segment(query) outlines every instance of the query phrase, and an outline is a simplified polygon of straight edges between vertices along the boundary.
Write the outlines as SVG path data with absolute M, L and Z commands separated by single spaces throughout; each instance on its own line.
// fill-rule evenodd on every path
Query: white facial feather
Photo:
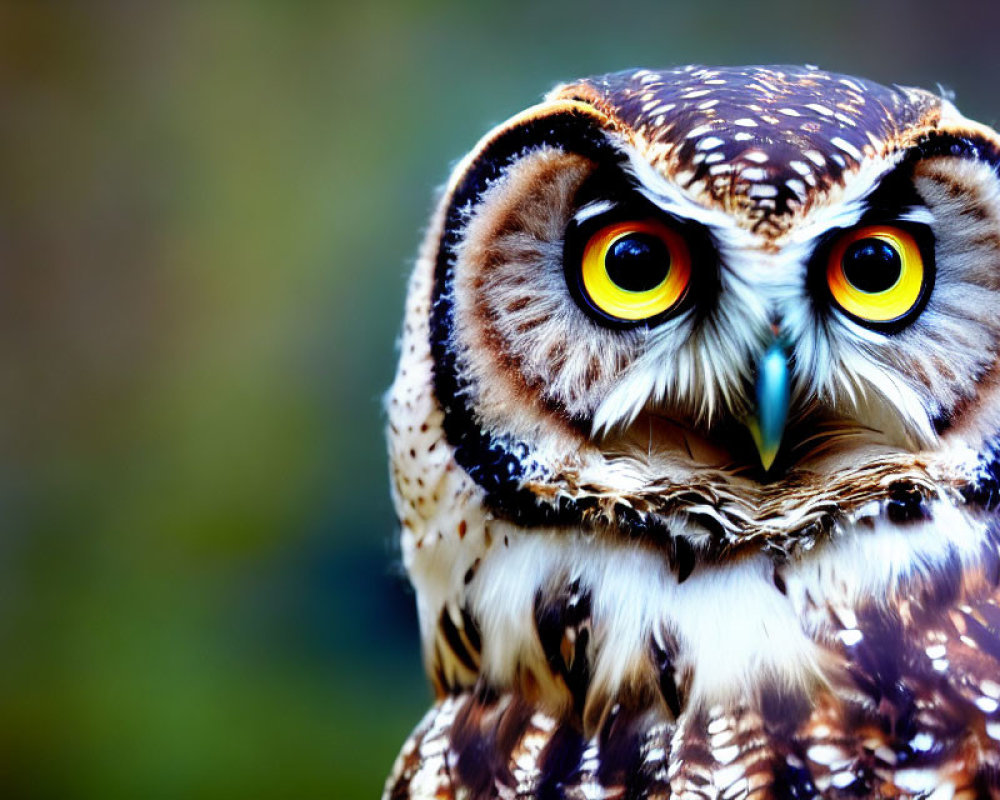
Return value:
M 763 250 L 761 241 L 719 210 L 702 208 L 650 167 L 641 156 L 630 150 L 629 168 L 645 197 L 668 213 L 700 222 L 710 230 L 720 255 L 721 287 L 719 302 L 707 320 L 696 326 L 688 313 L 645 333 L 645 346 L 599 404 L 592 423 L 595 436 L 632 423 L 644 408 L 668 408 L 709 427 L 723 413 L 741 418 L 748 413 L 747 387 L 754 371 L 755 359 L 766 345 L 772 320 L 781 320 L 783 334 L 796 361 L 795 398 L 806 405 L 813 399 L 860 420 L 904 448 L 929 448 L 937 439 L 932 420 L 943 408 L 932 387 L 922 385 L 899 364 L 907 359 L 925 375 L 936 371 L 931 359 L 943 357 L 933 348 L 914 348 L 903 358 L 891 353 L 901 340 L 854 322 L 835 311 L 818 314 L 815 300 L 809 296 L 807 269 L 818 242 L 833 231 L 857 225 L 866 209 L 866 200 L 898 162 L 900 157 L 866 161 L 847 183 L 804 216 L 777 245 L 777 252 Z M 900 220 L 932 226 L 954 225 L 944 212 L 916 206 L 901 213 Z M 941 333 L 957 322 L 954 337 L 970 337 L 967 317 L 985 306 L 982 300 L 965 305 L 961 318 L 935 320 Z M 939 268 L 944 278 L 964 268 L 944 251 Z M 991 346 L 985 337 L 969 346 L 980 348 Z

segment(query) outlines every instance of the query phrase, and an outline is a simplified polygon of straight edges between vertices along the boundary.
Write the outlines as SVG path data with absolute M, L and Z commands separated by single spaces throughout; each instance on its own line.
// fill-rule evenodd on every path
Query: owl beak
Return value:
M 747 423 L 765 471 L 769 471 L 778 453 L 787 420 L 790 400 L 790 374 L 788 354 L 782 342 L 776 339 L 763 354 L 758 364 L 755 388 L 756 398 L 756 413 L 750 417 Z

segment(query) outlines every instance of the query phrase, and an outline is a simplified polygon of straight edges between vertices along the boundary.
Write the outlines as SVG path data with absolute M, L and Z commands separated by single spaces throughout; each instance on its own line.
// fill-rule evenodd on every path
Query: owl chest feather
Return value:
M 439 792 L 465 785 L 473 797 L 653 797 L 834 796 L 846 788 L 864 796 L 926 797 L 944 785 L 957 796 L 983 797 L 984 766 L 998 763 L 1000 688 L 1000 553 L 985 523 L 947 513 L 906 531 L 887 524 L 840 532 L 817 550 L 779 567 L 763 556 L 713 568 L 698 568 L 680 585 L 656 554 L 626 545 L 611 548 L 565 531 L 521 533 L 493 520 L 491 542 L 479 531 L 465 531 L 474 574 L 453 582 L 426 624 L 440 699 L 404 751 L 391 784 L 400 797 L 437 797 L 411 788 L 429 780 Z M 411 564 L 418 587 L 421 562 Z M 951 544 L 939 545 L 945 529 Z

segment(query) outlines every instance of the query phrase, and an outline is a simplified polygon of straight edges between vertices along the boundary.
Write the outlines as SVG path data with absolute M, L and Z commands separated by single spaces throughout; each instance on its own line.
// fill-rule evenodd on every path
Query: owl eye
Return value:
M 618 322 L 640 322 L 662 315 L 677 306 L 684 298 L 690 283 L 691 271 L 690 252 L 683 238 L 676 232 L 657 220 L 631 220 L 614 223 L 601 228 L 591 235 L 583 249 L 580 267 L 580 283 L 586 303 L 600 315 Z
M 852 230 L 838 239 L 829 254 L 826 272 L 827 284 L 832 297 L 844 312 L 859 321 L 876 325 L 898 324 L 906 321 L 920 307 L 929 287 L 931 271 L 925 263 L 920 247 L 913 234 L 903 228 L 887 225 L 871 225 Z

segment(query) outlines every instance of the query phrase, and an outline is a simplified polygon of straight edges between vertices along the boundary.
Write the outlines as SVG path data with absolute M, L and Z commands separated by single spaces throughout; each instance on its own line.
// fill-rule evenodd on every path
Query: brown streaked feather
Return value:
M 821 623 L 812 634 L 826 654 L 826 683 L 807 696 L 773 687 L 743 705 L 700 708 L 683 703 L 675 723 L 670 709 L 678 700 L 657 703 L 631 690 L 606 705 L 607 711 L 594 727 L 581 716 L 578 700 L 561 712 L 542 712 L 530 692 L 495 692 L 481 682 L 477 688 L 440 700 L 404 748 L 386 790 L 386 798 L 580 798 L 668 797 L 707 798 L 867 797 L 918 798 L 939 785 L 952 785 L 955 797 L 990 797 L 1000 790 L 1000 572 L 997 535 L 993 531 L 979 561 L 914 575 L 898 594 L 874 598 L 849 610 L 832 598 L 820 608 Z M 589 609 L 579 586 L 568 586 L 565 592 L 537 602 L 536 623 L 555 681 L 586 681 L 586 669 L 566 678 L 576 655 L 566 648 L 566 631 L 579 631 Z M 663 666 L 664 656 L 652 647 L 649 662 Z
M 873 605 L 860 611 L 838 648 L 840 677 L 833 680 L 831 690 L 816 699 L 813 712 L 797 734 L 814 781 L 821 790 L 852 787 L 866 796 L 921 796 L 945 782 L 953 783 L 956 796 L 979 797 L 986 781 L 991 792 L 999 791 L 994 781 L 1000 762 L 1000 714 L 996 714 L 1000 695 L 1000 594 L 995 587 L 989 594 L 969 597 L 967 587 L 959 586 L 954 597 L 939 606 L 933 594 L 916 597 L 897 608 L 881 609 Z

